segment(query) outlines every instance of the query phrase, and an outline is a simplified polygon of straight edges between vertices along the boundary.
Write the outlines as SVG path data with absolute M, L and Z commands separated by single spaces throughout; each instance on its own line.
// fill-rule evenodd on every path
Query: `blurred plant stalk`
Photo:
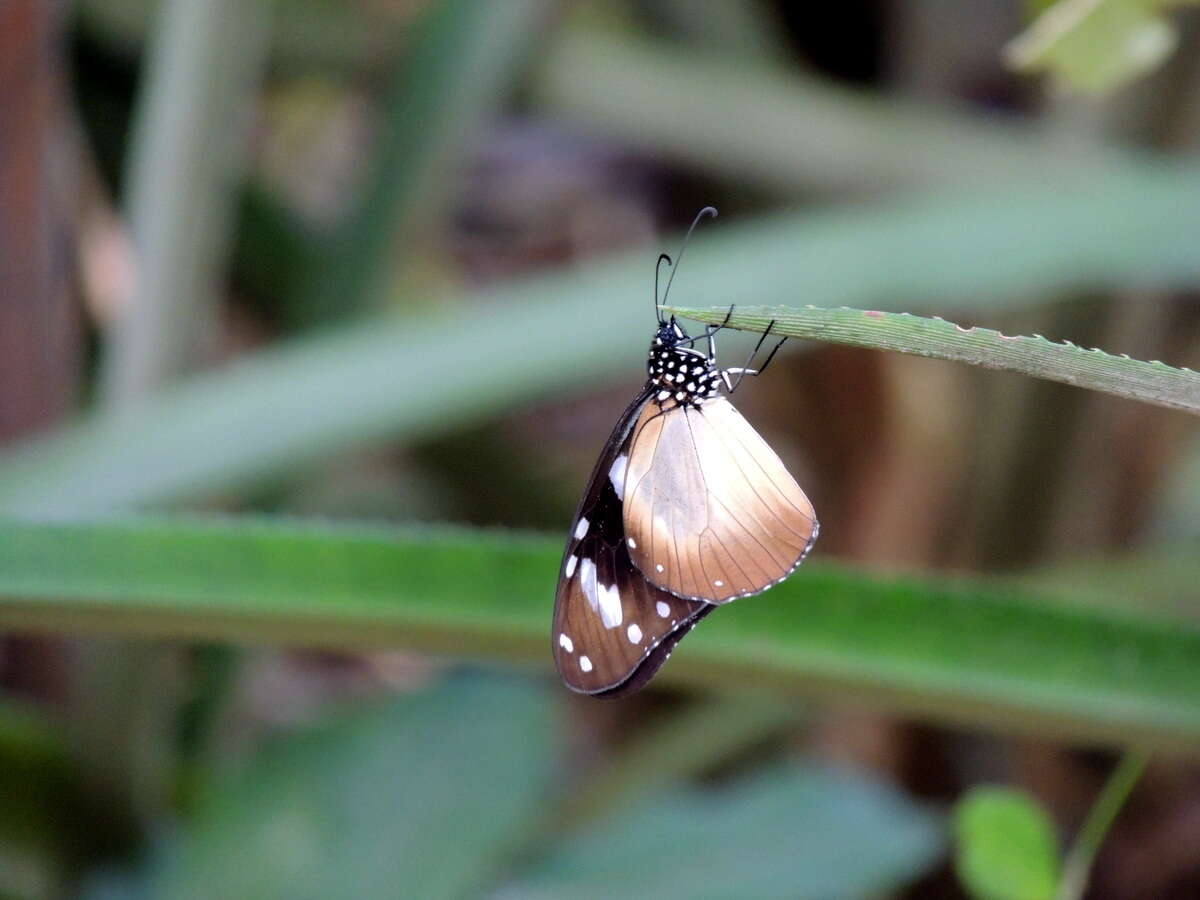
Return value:
M 169 0 L 160 11 L 158 33 L 150 48 L 136 113 L 126 176 L 127 192 L 124 205 L 134 245 L 136 268 L 134 292 L 106 335 L 100 394 L 110 408 L 120 409 L 139 405 L 154 391 L 194 367 L 214 323 L 234 209 L 234 192 L 244 167 L 250 111 L 268 55 L 268 3 L 227 0 Z
M 690 51 L 662 42 L 617 39 L 578 27 L 557 35 L 542 63 L 532 90 L 543 108 L 587 133 L 603 135 L 733 180 L 788 194 L 864 192 L 907 186 L 975 185 L 1048 173 L 1086 171 L 1130 160 L 1136 153 L 1015 116 L 986 116 L 898 97 L 886 97 L 838 85 L 831 81 L 709 51 Z
M 196 367 L 215 328 L 233 216 L 235 192 L 244 170 L 251 109 L 267 59 L 269 3 L 232 0 L 169 0 L 162 6 L 143 75 L 127 166 L 125 208 L 134 247 L 135 273 L 133 292 L 105 333 L 99 393 L 103 406 L 118 416 L 142 406 L 154 393 Z M 71 724 L 77 757 L 99 795 L 112 802 L 115 816 L 148 824 L 167 806 L 177 749 L 177 714 L 184 673 L 182 651 L 167 644 L 103 641 L 80 642 L 73 664 Z
M 421 236 L 440 233 L 456 193 L 457 170 L 475 145 L 474 136 L 510 93 L 515 75 L 546 20 L 551 0 L 506 0 L 502 3 L 480 3 L 475 0 L 441 0 L 426 4 L 412 25 L 413 34 L 402 52 L 394 54 L 387 90 L 381 102 L 377 144 L 367 161 L 368 172 L 351 209 L 326 248 L 314 258 L 300 302 L 305 314 L 315 321 L 342 321 L 365 309 L 381 306 L 391 277 L 418 248 Z

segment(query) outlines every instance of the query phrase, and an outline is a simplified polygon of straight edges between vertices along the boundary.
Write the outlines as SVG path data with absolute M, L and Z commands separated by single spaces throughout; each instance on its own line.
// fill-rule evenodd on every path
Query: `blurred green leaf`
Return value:
M 696 5 L 688 0 L 653 0 L 643 6 L 652 18 L 651 32 L 678 35 L 693 50 L 700 48 L 718 52 L 727 57 L 747 62 L 766 59 L 788 61 L 786 30 L 777 9 L 763 0 L 725 0 L 721 3 L 705 5 L 702 15 L 698 15 Z
M 613 885 L 625 885 L 624 894 L 659 898 L 695 898 L 742 897 L 829 900 L 839 898 L 879 896 L 912 880 L 937 860 L 943 842 L 938 818 L 906 801 L 894 791 L 860 776 L 811 767 L 776 771 L 717 789 L 684 791 L 620 815 L 586 833 L 566 840 L 565 845 L 499 896 L 514 898 L 600 898 L 613 896 Z
M 1190 531 L 1191 539 L 1144 552 L 1124 554 L 1085 561 L 1078 561 L 1035 570 L 1014 580 L 1034 590 L 1040 589 L 1091 607 L 1106 606 L 1118 612 L 1136 605 L 1140 615 L 1174 621 L 1190 621 L 1200 626 L 1200 605 L 1197 601 L 1197 585 L 1200 581 L 1200 560 L 1197 553 L 1195 536 L 1200 534 L 1199 526 Z
M 288 74 L 295 72 L 310 74 L 315 70 L 356 71 L 365 66 L 373 66 L 394 53 L 408 23 L 393 10 L 368 6 L 354 6 L 323 0 L 290 0 L 284 6 L 284 14 L 277 16 L 272 32 L 272 66 Z M 78 0 L 74 7 L 82 25 L 113 51 L 136 56 L 148 38 L 160 0 Z
M 0 509 L 41 514 L 74 514 L 177 499 L 286 472 L 342 449 L 384 439 L 425 436 L 502 413 L 537 398 L 588 387 L 624 372 L 636 385 L 648 336 L 653 253 L 639 252 L 629 258 L 523 281 L 477 294 L 459 315 L 370 321 L 352 329 L 276 347 L 165 392 L 129 415 L 95 414 L 53 436 L 27 442 L 0 456 Z M 1200 232 L 1200 168 L 1180 165 L 1120 168 L 963 194 L 909 197 L 851 209 L 769 216 L 734 226 L 714 227 L 694 241 L 674 296 L 696 306 L 795 304 L 818 299 L 825 305 L 881 309 L 997 312 L 1055 292 L 1146 284 L 1186 286 L 1200 282 L 1200 266 L 1192 236 Z
M 75 829 L 92 829 L 98 824 L 66 747 L 49 720 L 36 709 L 8 701 L 0 702 L 0 896 L 8 900 L 37 900 L 62 896 L 86 839 L 81 841 Z M 105 843 L 104 838 L 89 843 Z
M 435 690 L 403 698 L 275 743 L 238 774 L 218 780 L 200 802 L 174 853 L 157 875 L 154 896 L 165 898 L 276 898 L 393 897 L 449 898 L 479 895 L 524 840 L 531 822 L 544 810 L 555 775 L 556 747 L 545 693 L 517 680 L 493 676 L 455 679 Z
M 173 0 L 163 3 L 138 102 L 127 166 L 125 205 L 138 264 L 134 292 L 107 331 L 102 383 L 105 401 L 134 406 L 153 390 L 193 366 L 214 313 L 233 212 L 234 190 L 244 156 L 249 120 L 247 109 L 267 59 L 269 3 L 230 0 Z
M 586 782 L 575 789 L 562 807 L 565 820 L 590 818 L 623 805 L 632 797 L 639 797 L 660 785 L 680 781 L 686 776 L 702 774 L 771 736 L 798 724 L 803 710 L 791 700 L 753 692 L 720 692 L 672 716 L 660 718 L 633 737 L 592 770 Z
M 956 871 L 971 895 L 979 900 L 1053 900 L 1059 876 L 1058 844 L 1052 824 L 1039 804 L 1026 794 L 1012 789 L 993 787 L 980 787 L 972 790 L 957 803 L 954 816 L 954 828 L 956 847 Z
M 479 3 L 474 0 L 439 0 L 425 5 L 413 26 L 410 42 L 398 58 L 381 111 L 379 145 L 369 163 L 369 174 L 361 188 L 359 201 L 325 252 L 318 254 L 300 300 L 303 309 L 327 319 L 344 318 L 377 300 L 396 264 L 396 251 L 410 246 L 417 225 L 427 228 L 430 215 L 449 192 L 460 157 L 472 144 L 470 136 L 502 100 L 514 73 L 548 8 L 547 0 L 509 0 L 503 3 Z
M 1200 415 L 1200 372 L 1108 354 L 1096 349 L 1084 349 L 1069 342 L 1055 343 L 1041 336 L 1009 336 L 988 328 L 965 328 L 942 319 L 870 310 L 783 307 L 698 309 L 667 305 L 664 312 L 711 324 L 727 323 L 729 327 L 793 337 L 906 353 L 1010 371 L 1099 391 Z
M 928 103 L 917 103 L 900 95 L 867 92 L 785 68 L 662 41 L 633 40 L 580 29 L 561 30 L 550 43 L 531 89 L 545 111 L 587 133 L 616 139 L 729 180 L 743 194 L 747 183 L 794 195 L 917 185 L 970 185 L 1051 172 L 1070 173 L 1127 160 L 1133 153 L 1064 134 L 1062 129 L 1014 116 L 982 115 Z
M 1158 66 L 1175 48 L 1178 38 L 1174 25 L 1165 18 L 1164 11 L 1187 0 L 1059 0 L 1042 12 L 1023 34 L 1012 41 L 1006 50 L 1009 63 L 1016 69 L 1030 71 L 1050 71 L 1060 83 L 1079 91 L 1098 92 L 1109 90 Z
M 463 657 L 533 660 L 542 670 L 550 667 L 547 629 L 562 541 L 484 532 L 374 529 L 257 521 L 165 522 L 131 520 L 72 524 L 0 522 L 0 626 L 10 630 L 73 631 L 349 646 L 398 646 Z M 1135 595 L 1124 610 L 1061 604 L 1031 588 L 984 581 L 877 577 L 812 562 L 767 594 L 716 612 L 681 647 L 659 678 L 665 683 L 761 687 L 862 701 L 908 714 L 1118 744 L 1140 742 L 1196 753 L 1200 738 L 1200 634 L 1195 623 L 1141 612 Z

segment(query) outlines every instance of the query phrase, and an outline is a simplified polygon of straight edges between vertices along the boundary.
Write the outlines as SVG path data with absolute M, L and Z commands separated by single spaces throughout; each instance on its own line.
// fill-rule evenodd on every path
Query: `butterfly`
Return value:
M 789 576 L 810 552 L 820 529 L 811 503 L 775 453 L 721 393 L 733 394 L 745 376 L 761 374 L 787 338 L 778 341 L 758 369 L 749 368 L 774 324 L 764 332 L 745 366 L 722 369 L 716 363 L 715 335 L 730 319 L 693 337 L 661 312 L 678 266 L 662 253 L 655 271 L 655 308 L 658 325 L 650 346 L 646 384 L 618 420 L 599 457 L 573 520 L 558 576 L 552 627 L 552 645 L 556 666 L 566 686 L 575 692 L 608 697 L 628 695 L 647 684 L 685 634 L 721 604 L 762 592 Z M 658 276 L 664 261 L 672 271 L 661 301 L 658 297 Z M 693 221 L 676 262 L 681 262 L 688 239 L 699 221 L 717 210 L 706 206 Z

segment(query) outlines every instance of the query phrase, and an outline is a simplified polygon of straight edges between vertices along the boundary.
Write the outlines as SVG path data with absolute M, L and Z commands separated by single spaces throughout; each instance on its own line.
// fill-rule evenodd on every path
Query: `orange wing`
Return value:
M 643 409 L 633 431 L 625 481 L 623 520 L 629 555 L 647 581 L 680 597 L 719 604 L 761 592 L 787 577 L 805 557 L 819 534 L 813 505 L 768 445 L 726 399 L 714 398 L 697 407 L 669 407 L 662 411 L 652 402 Z

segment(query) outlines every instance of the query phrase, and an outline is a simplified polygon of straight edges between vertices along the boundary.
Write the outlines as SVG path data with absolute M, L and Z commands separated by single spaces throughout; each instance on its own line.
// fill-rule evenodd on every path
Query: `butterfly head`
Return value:
M 691 347 L 691 339 L 673 317 L 659 327 L 650 346 L 647 367 L 650 382 L 656 389 L 654 399 L 660 407 L 668 404 L 694 406 L 717 395 L 720 376 L 714 361 Z
M 669 320 L 661 321 L 651 346 L 651 355 L 658 348 L 673 348 L 682 341 L 687 341 L 688 335 L 678 323 L 675 317 L 671 316 Z

